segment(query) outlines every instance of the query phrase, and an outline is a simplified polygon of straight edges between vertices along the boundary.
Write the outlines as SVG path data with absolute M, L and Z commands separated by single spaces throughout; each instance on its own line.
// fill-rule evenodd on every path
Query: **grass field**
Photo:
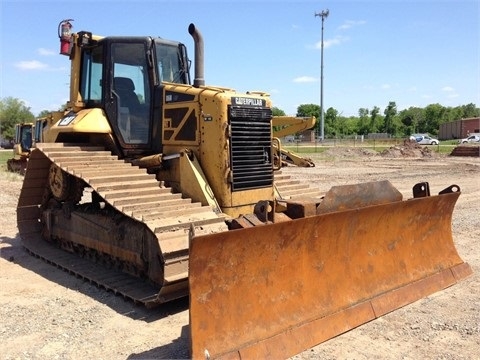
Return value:
M 1 149 L 3 150 L 0 150 L 0 171 L 7 171 L 7 166 L 6 164 L 8 159 L 12 158 L 13 156 L 13 152 L 11 149 L 5 150 Z

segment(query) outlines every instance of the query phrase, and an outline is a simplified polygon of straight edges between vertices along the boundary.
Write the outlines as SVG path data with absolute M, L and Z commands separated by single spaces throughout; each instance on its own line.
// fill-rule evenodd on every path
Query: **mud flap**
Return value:
M 192 358 L 200 359 L 235 358 L 286 358 L 394 310 L 452 285 L 471 274 L 471 269 L 457 254 L 451 234 L 451 224 L 453 209 L 460 193 L 456 192 L 323 214 L 287 222 L 191 238 L 189 271 L 190 293 L 190 321 Z

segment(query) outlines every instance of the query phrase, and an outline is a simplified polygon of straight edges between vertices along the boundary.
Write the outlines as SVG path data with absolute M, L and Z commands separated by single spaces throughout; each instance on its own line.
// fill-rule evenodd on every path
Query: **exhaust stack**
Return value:
M 195 71 L 194 86 L 196 87 L 205 86 L 204 71 L 204 43 L 203 38 L 201 34 L 192 22 L 188 28 L 189 34 L 193 37 L 195 45 Z

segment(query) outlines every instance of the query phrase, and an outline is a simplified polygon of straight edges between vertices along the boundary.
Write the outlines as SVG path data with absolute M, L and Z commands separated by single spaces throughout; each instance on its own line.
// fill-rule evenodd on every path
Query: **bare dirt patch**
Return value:
M 433 194 L 452 184 L 460 185 L 462 193 L 454 211 L 453 232 L 455 243 L 461 257 L 473 267 L 474 275 L 457 285 L 428 297 L 299 354 L 295 359 L 477 359 L 480 351 L 480 218 L 478 214 L 480 201 L 480 158 L 456 158 L 435 154 L 431 156 L 403 149 L 395 149 L 380 155 L 361 149 L 338 149 L 312 156 L 316 164 L 314 168 L 289 167 L 282 170 L 326 191 L 332 186 L 387 179 L 403 193 L 405 198 L 410 198 L 412 185 L 428 180 Z M 188 358 L 188 300 L 178 301 L 155 310 L 146 310 L 92 285 L 27 254 L 22 248 L 16 226 L 15 210 L 22 180 L 20 176 L 0 172 L 0 282 L 0 358 L 5 359 L 133 359 Z
M 393 157 L 397 158 L 399 157 L 406 158 L 404 157 L 417 158 L 426 158 L 424 157 L 433 158 L 441 156 L 430 148 L 432 147 L 422 146 L 415 142 L 407 140 L 405 140 L 402 145 L 398 145 L 388 148 L 381 152 L 381 156 L 389 158 L 389 157 Z

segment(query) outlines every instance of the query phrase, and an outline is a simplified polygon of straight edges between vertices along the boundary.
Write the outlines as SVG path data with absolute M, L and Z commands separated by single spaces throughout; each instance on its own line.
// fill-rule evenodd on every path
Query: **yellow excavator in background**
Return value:
M 413 185 L 413 199 L 403 200 L 401 193 L 387 181 L 333 187 L 326 193 L 281 173 L 281 143 L 273 136 L 271 101 L 267 93 L 255 92 L 238 93 L 234 89 L 205 85 L 203 37 L 193 23 L 187 28 L 195 43 L 195 77 L 191 83 L 187 50 L 182 43 L 148 36 L 100 37 L 84 30 L 74 34 L 69 20 L 59 23 L 61 53 L 71 59 L 70 99 L 64 112 L 56 112 L 38 122 L 17 209 L 17 223 L 24 246 L 33 255 L 149 308 L 189 295 L 191 358 L 285 358 L 459 281 L 472 272 L 458 255 L 452 239 L 451 218 L 461 188 L 453 184 L 431 197 L 428 182 Z
M 34 123 L 20 123 L 15 125 L 15 134 L 13 152 L 13 158 L 7 160 L 7 167 L 8 171 L 15 172 L 19 173 L 23 175 L 25 172 L 30 151 L 34 144 L 33 138 L 34 136 Z
M 279 138 L 288 136 L 313 128 L 316 122 L 316 117 L 300 117 L 278 116 L 272 117 L 273 136 Z M 280 147 L 281 160 L 283 166 L 294 165 L 301 167 L 314 167 L 315 165 L 312 159 L 303 157 L 296 153 Z M 275 146 L 276 142 L 272 145 Z

